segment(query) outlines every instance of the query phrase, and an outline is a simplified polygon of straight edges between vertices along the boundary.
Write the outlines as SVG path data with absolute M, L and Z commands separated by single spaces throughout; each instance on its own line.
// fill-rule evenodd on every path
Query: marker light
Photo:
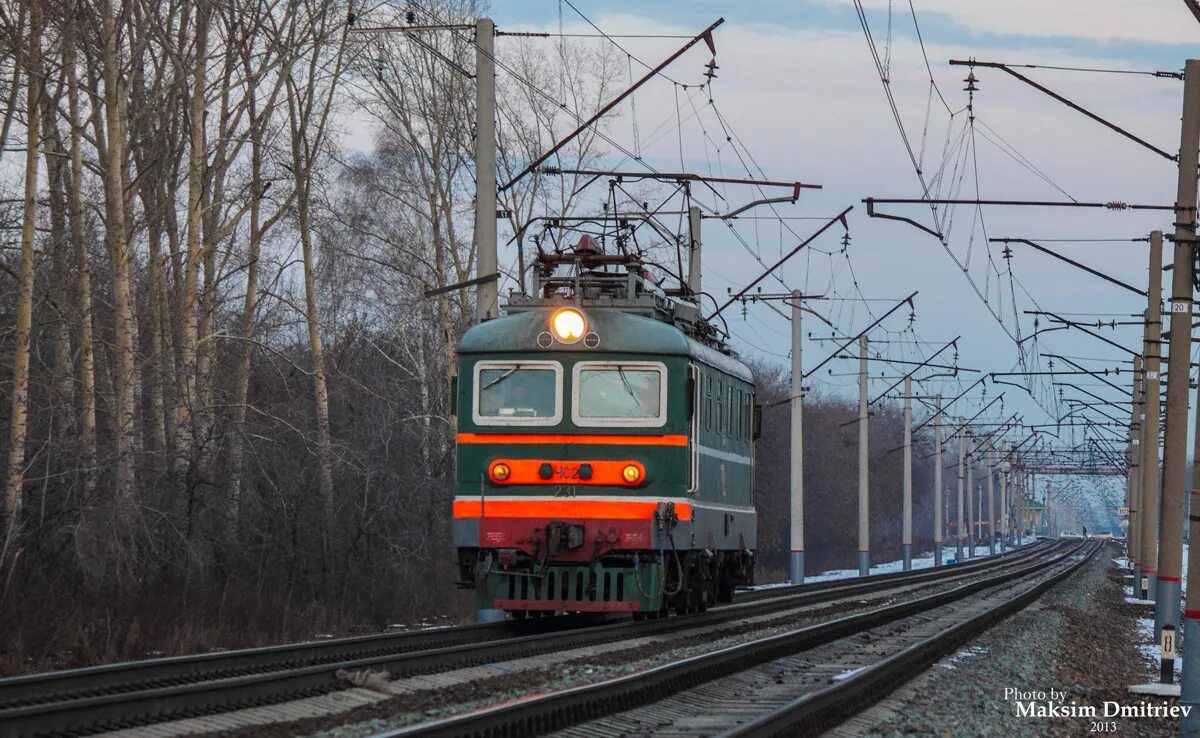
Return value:
M 494 481 L 502 482 L 507 480 L 511 475 L 511 468 L 507 463 L 501 462 L 497 462 L 492 465 L 490 471 L 490 475 Z
M 560 342 L 569 344 L 578 342 L 584 335 L 586 331 L 586 320 L 581 312 L 573 308 L 563 308 L 554 314 L 551 323 L 553 332 Z
M 627 464 L 622 470 L 622 477 L 626 483 L 633 484 L 641 480 L 642 472 L 638 466 L 631 464 Z

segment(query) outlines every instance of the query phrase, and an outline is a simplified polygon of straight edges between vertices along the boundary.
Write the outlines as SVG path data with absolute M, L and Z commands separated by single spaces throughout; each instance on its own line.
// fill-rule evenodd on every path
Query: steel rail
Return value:
M 960 600 L 987 589 L 1043 571 L 1078 552 L 1086 541 L 1064 553 L 1028 566 L 974 582 L 943 592 L 729 647 L 605 681 L 515 700 L 454 717 L 378 733 L 371 738 L 465 738 L 503 735 L 507 738 L 538 735 L 656 702 L 703 683 L 793 654 L 833 642 L 851 635 Z
M 524 621 L 458 626 L 440 629 L 390 633 L 135 661 L 11 677 L 0 679 L 0 710 L 28 704 L 178 684 L 296 667 L 469 644 L 612 624 L 612 617 L 583 614 Z M 821 591 L 863 591 L 864 585 L 914 578 L 922 582 L 933 572 L 944 572 L 955 566 L 958 572 L 977 563 L 948 565 L 928 567 L 915 572 L 896 572 L 869 576 L 867 584 L 858 578 L 738 591 L 735 604 Z M 977 559 L 983 567 L 991 557 Z M 1029 546 L 1005 554 L 1011 557 Z
M 881 700 L 892 691 L 926 669 L 938 660 L 997 623 L 1024 608 L 1048 590 L 1075 572 L 1092 558 L 1104 546 L 1097 544 L 1077 562 L 1014 597 L 1005 600 L 981 613 L 955 624 L 937 635 L 927 638 L 818 691 L 804 696 L 757 719 L 720 734 L 718 738 L 742 738 L 765 736 L 800 736 L 817 735 L 844 721 L 847 716 Z
M 125 662 L 67 670 L 24 675 L 0 679 L 0 712 L 15 706 L 70 698 L 184 683 L 300 666 L 344 661 L 351 658 L 376 656 L 388 653 L 402 653 L 573 628 L 606 621 L 595 617 L 567 616 L 536 621 L 513 621 L 417 631 L 397 632 L 363 636 Z
M 541 620 L 557 627 L 549 633 L 503 637 L 504 629 L 493 626 L 470 626 L 460 629 L 477 637 L 496 635 L 492 640 L 457 642 L 439 645 L 436 639 L 422 639 L 427 646 L 419 649 L 363 652 L 360 644 L 381 640 L 379 636 L 352 638 L 353 653 L 337 652 L 335 641 L 258 649 L 232 654 L 206 654 L 190 664 L 187 656 L 158 660 L 143 672 L 158 675 L 152 679 L 120 681 L 121 669 L 141 667 L 139 662 L 59 673 L 76 691 L 53 691 L 55 673 L 8 679 L 11 699 L 14 685 L 26 688 L 26 701 L 0 705 L 0 723 L 6 727 L 5 735 L 29 736 L 93 732 L 111 727 L 143 724 L 283 701 L 333 691 L 341 686 L 335 672 L 386 668 L 393 677 L 439 670 L 708 625 L 937 580 L 952 578 L 1013 564 L 1040 553 L 1045 546 L 1038 543 L 975 561 L 869 577 L 799 585 L 739 593 L 738 602 L 698 614 L 637 623 L 626 621 L 582 628 L 569 626 L 570 617 Z M 87 681 L 89 674 L 101 677 L 104 688 Z M 271 656 L 288 655 L 292 661 L 272 663 Z M 236 657 L 221 668 L 223 655 Z M 296 654 L 307 654 L 311 661 L 296 660 Z M 418 640 L 401 638 L 405 644 Z M 239 663 L 240 671 L 228 666 Z

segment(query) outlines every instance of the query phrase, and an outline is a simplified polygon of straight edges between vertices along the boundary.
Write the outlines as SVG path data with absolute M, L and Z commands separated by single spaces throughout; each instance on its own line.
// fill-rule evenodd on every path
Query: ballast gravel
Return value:
M 812 605 L 785 612 L 745 618 L 714 626 L 656 635 L 630 641 L 582 647 L 557 654 L 543 654 L 499 663 L 448 670 L 436 675 L 408 677 L 390 682 L 397 696 L 341 713 L 289 722 L 207 733 L 212 738 L 282 737 L 308 734 L 325 738 L 347 738 L 370 735 L 386 729 L 435 720 L 550 689 L 560 689 L 601 681 L 734 645 L 961 586 L 961 579 L 946 582 L 926 583 L 864 595 L 859 598 Z
M 896 692 L 882 703 L 826 734 L 826 738 L 897 738 L 915 736 L 1030 738 L 1097 735 L 1140 736 L 1177 736 L 1177 718 L 1104 716 L 1106 702 L 1133 708 L 1144 703 L 1158 707 L 1175 705 L 1178 701 L 1128 694 L 1128 686 L 1157 680 L 1157 664 L 1146 656 L 1158 649 L 1144 649 L 1145 633 L 1137 627 L 1137 619 L 1145 616 L 1145 608 L 1125 603 L 1124 574 L 1113 562 L 1117 547 L 1111 544 L 1108 551 L 1096 555 L 1088 565 L 1024 610 L 995 627 Z M 1018 714 L 1019 701 L 1044 707 L 1051 701 L 1056 707 L 1043 716 Z M 1094 706 L 1098 717 L 1089 717 L 1079 709 Z

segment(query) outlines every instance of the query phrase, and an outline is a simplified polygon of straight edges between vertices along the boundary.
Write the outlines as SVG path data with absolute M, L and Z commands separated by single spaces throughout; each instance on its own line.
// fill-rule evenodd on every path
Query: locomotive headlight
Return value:
M 496 462 L 491 466 L 490 475 L 494 481 L 503 482 L 509 479 L 511 475 L 511 468 L 507 463 L 501 462 Z
M 625 482 L 629 484 L 634 484 L 642 480 L 643 473 L 641 468 L 639 466 L 632 464 L 626 464 L 622 470 L 622 477 Z
M 560 342 L 569 344 L 578 342 L 584 335 L 586 331 L 586 320 L 581 312 L 574 308 L 563 308 L 554 313 L 551 322 L 553 333 Z

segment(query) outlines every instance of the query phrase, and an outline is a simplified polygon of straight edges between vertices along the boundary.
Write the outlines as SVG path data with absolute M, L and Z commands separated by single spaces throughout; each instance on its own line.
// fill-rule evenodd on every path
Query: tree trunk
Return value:
M 26 105 L 27 126 L 21 247 L 18 276 L 18 295 L 13 366 L 12 400 L 5 501 L 6 533 L 0 563 L 4 562 L 10 552 L 15 555 L 13 549 L 19 532 L 23 493 L 28 404 L 30 349 L 34 277 L 33 256 L 36 219 L 39 143 L 39 100 L 41 92 L 40 50 L 41 12 L 39 3 L 34 3 L 31 10 L 29 34 L 29 68 Z
M 126 224 L 125 167 L 125 130 L 119 81 L 121 74 L 118 50 L 116 21 L 111 0 L 105 0 L 102 12 L 102 32 L 104 36 L 104 104 L 107 124 L 105 181 L 107 206 L 109 215 L 108 234 L 112 266 L 114 323 L 114 370 L 113 385 L 115 405 L 116 461 L 114 492 L 117 500 L 123 503 L 132 500 L 134 495 L 136 434 L 135 410 L 138 381 L 134 351 L 136 327 L 134 315 L 132 277 L 133 255 Z
M 70 240 L 67 220 L 67 168 L 62 141 L 57 126 L 58 97 L 61 93 L 61 85 L 54 96 L 43 90 L 41 105 L 45 160 L 49 190 L 50 237 L 48 247 L 51 257 L 51 283 L 48 291 L 53 314 L 49 328 L 49 340 L 54 361 L 52 382 L 53 392 L 51 397 L 53 426 L 58 437 L 68 437 L 74 424 L 72 419 L 73 395 L 73 365 L 71 357 L 69 309 L 72 299 L 69 283 Z
M 75 41 L 76 5 L 72 3 L 68 25 L 68 37 L 64 43 L 63 63 L 66 68 L 70 125 L 70 161 L 69 216 L 77 270 L 77 292 L 79 323 L 79 437 L 81 452 L 81 465 L 84 470 L 84 499 L 89 499 L 94 491 L 96 483 L 97 450 L 96 445 L 96 403 L 90 259 L 85 234 L 83 192 L 82 134 L 84 123 L 80 117 L 78 81 L 75 56 Z
M 250 113 L 251 163 L 251 200 L 246 285 L 242 311 L 240 352 L 235 370 L 230 449 L 229 492 L 232 518 L 236 527 L 240 520 L 244 456 L 244 427 L 248 400 L 249 378 L 253 348 L 254 320 L 257 304 L 259 261 L 262 236 L 261 227 L 261 199 L 264 193 L 262 179 L 262 123 L 254 106 L 253 91 L 251 90 Z
M 302 246 L 306 304 L 306 314 L 313 367 L 313 384 L 318 437 L 318 465 L 321 514 L 324 525 L 326 567 L 332 563 L 329 558 L 329 540 L 333 523 L 333 505 L 332 454 L 330 429 L 328 395 L 323 350 L 319 327 L 319 315 L 315 282 L 315 272 L 312 237 L 309 219 L 309 195 L 306 183 L 297 189 L 297 214 Z
M 203 1 L 196 6 L 196 47 L 189 108 L 190 134 L 189 185 L 187 210 L 187 235 L 182 302 L 183 308 L 181 345 L 180 398 L 179 425 L 177 429 L 177 443 L 179 451 L 177 471 L 184 471 L 195 462 L 194 455 L 195 432 L 194 421 L 197 405 L 199 314 L 199 272 L 203 258 L 202 229 L 203 215 L 202 210 L 205 169 L 205 141 L 204 128 L 206 63 L 209 8 Z

